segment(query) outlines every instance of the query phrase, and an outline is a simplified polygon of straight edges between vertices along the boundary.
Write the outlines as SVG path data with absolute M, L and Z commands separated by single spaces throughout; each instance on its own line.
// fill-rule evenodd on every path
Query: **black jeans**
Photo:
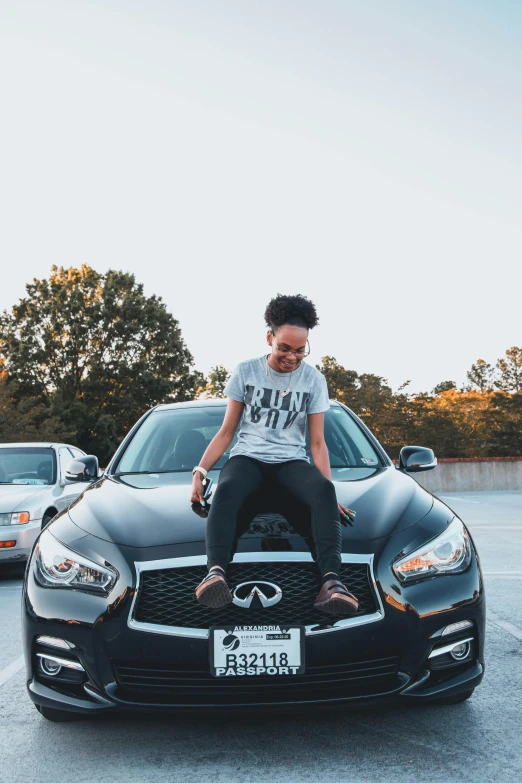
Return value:
M 281 499 L 281 507 L 289 509 L 290 513 L 284 514 L 291 523 L 296 532 L 310 540 L 310 548 L 322 575 L 331 572 L 339 574 L 341 563 L 341 549 L 342 539 L 338 505 L 333 484 L 308 462 L 300 460 L 277 463 L 268 463 L 244 456 L 236 456 L 229 459 L 222 470 L 207 521 L 206 540 L 208 567 L 219 566 L 225 569 L 233 556 L 238 537 L 248 529 L 253 513 L 244 513 L 253 497 L 263 495 L 264 490 L 269 490 L 271 495 L 275 492 Z

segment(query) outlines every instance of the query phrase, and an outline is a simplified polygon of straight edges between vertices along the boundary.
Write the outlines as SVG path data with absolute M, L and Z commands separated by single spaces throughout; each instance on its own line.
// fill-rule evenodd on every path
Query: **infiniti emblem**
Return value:
M 272 583 L 261 581 L 252 581 L 239 584 L 233 592 L 233 602 L 236 606 L 255 609 L 266 608 L 276 605 L 282 599 L 282 592 L 281 588 Z

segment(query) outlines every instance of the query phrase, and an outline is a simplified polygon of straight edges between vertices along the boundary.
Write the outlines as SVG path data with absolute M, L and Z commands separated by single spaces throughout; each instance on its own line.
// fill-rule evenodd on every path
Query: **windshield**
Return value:
M 33 485 L 51 485 L 55 483 L 56 464 L 54 452 L 51 448 L 39 447 L 5 447 L 0 449 L 0 484 Z
M 198 407 L 157 410 L 147 417 L 128 445 L 117 467 L 117 474 L 136 473 L 190 472 L 199 462 L 205 450 L 223 422 L 225 406 Z M 349 414 L 342 407 L 332 406 L 325 414 L 325 439 L 329 454 L 331 468 L 343 469 L 354 468 L 376 468 L 382 463 L 370 441 Z M 223 467 L 237 438 L 237 431 L 233 442 L 213 469 L 219 469 Z M 305 448 L 311 457 L 308 440 Z

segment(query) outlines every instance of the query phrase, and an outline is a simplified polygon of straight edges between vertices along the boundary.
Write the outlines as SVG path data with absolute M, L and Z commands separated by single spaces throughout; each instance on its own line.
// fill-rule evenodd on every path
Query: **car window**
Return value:
M 364 467 L 378 467 L 381 463 L 378 454 L 364 432 L 344 409 L 337 406 L 332 406 L 325 416 L 325 438 L 330 458 L 331 468 Z
M 225 407 L 207 407 L 155 411 L 145 420 L 131 441 L 118 465 L 118 472 L 149 472 L 174 471 L 190 471 L 197 464 L 208 445 L 221 426 L 224 417 Z M 236 435 L 233 442 L 216 466 L 219 469 L 225 462 L 236 439 Z
M 85 456 L 84 452 L 78 449 L 71 446 L 69 446 L 68 449 L 74 459 Z
M 66 469 L 74 457 L 71 450 L 67 447 L 63 447 L 59 449 L 59 453 L 60 473 L 62 479 L 65 478 Z
M 0 449 L 0 484 L 19 484 L 52 485 L 56 480 L 56 460 L 54 450 L 46 447 L 8 447 Z
M 155 410 L 144 421 L 128 445 L 116 468 L 116 473 L 139 472 L 191 471 L 200 460 L 206 448 L 221 426 L 226 406 L 201 407 Z M 325 438 L 332 468 L 378 467 L 381 463 L 377 453 L 368 438 L 344 408 L 333 406 L 325 413 Z M 224 465 L 237 438 L 237 431 L 234 441 L 215 467 L 219 469 Z M 309 443 L 307 438 L 307 452 L 310 457 Z

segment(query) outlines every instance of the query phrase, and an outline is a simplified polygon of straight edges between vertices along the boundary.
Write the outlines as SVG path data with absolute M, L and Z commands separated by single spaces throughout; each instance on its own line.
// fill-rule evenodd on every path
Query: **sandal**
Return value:
M 354 615 L 357 611 L 359 606 L 357 598 L 347 590 L 345 586 L 339 580 L 333 579 L 324 583 L 314 602 L 314 609 L 316 609 L 330 614 L 340 616 Z
M 218 609 L 232 603 L 233 597 L 225 578 L 224 574 L 219 570 L 211 570 L 208 574 L 196 588 L 194 593 L 194 597 L 200 605 L 213 609 Z

